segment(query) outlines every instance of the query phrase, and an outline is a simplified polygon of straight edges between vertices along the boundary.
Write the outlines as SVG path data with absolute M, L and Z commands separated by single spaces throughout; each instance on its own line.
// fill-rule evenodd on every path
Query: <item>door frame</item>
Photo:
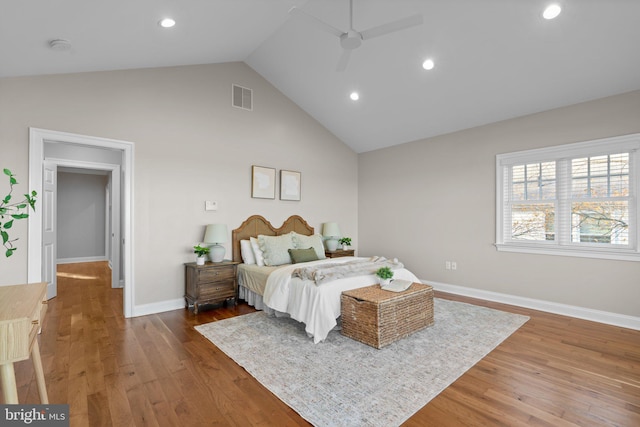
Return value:
M 69 133 L 35 128 L 29 128 L 29 188 L 42 195 L 42 173 L 44 161 L 44 146 L 46 142 L 61 142 L 72 144 L 119 150 L 123 152 L 123 161 L 121 167 L 123 192 L 121 193 L 122 207 L 121 225 L 122 225 L 121 245 L 124 268 L 123 310 L 126 318 L 133 317 L 134 305 L 135 285 L 133 271 L 133 178 L 134 146 L 131 142 Z M 28 220 L 28 282 L 42 282 L 42 217 L 41 208 L 30 213 Z
M 120 258 L 121 244 L 114 245 L 112 236 L 109 230 L 117 236 L 117 242 L 122 242 L 121 229 L 121 211 L 120 207 L 122 199 L 120 195 L 121 191 L 120 179 L 121 175 L 121 165 L 113 164 L 92 162 L 86 161 L 70 160 L 62 158 L 46 158 L 45 161 L 58 167 L 68 167 L 93 171 L 104 171 L 108 172 L 109 182 L 110 188 L 108 196 L 105 202 L 105 211 L 109 210 L 109 203 L 113 203 L 118 213 L 114 215 L 113 212 L 105 215 L 105 257 L 109 260 L 112 270 L 112 275 L 111 288 L 123 287 L 119 284 L 121 267 Z M 51 298 L 51 292 L 48 292 L 48 297 Z

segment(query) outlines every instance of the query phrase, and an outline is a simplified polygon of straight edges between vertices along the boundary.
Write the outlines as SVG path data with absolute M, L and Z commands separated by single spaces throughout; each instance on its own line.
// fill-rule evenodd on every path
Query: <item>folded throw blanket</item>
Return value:
M 402 263 L 398 262 L 397 259 L 391 261 L 383 257 L 375 256 L 368 259 L 360 259 L 338 264 L 323 264 L 307 267 L 297 268 L 292 272 L 291 277 L 297 277 L 304 280 L 312 280 L 318 285 L 334 280 L 347 277 L 351 277 L 363 275 L 375 274 L 378 269 L 382 267 L 388 267 L 392 269 L 399 269 L 404 267 Z

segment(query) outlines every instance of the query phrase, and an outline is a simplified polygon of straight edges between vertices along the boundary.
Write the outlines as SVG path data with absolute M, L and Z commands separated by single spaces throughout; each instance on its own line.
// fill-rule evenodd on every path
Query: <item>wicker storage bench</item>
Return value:
M 397 292 L 382 290 L 379 285 L 374 285 L 342 292 L 341 299 L 342 334 L 348 337 L 379 349 L 412 333 L 432 325 L 434 321 L 433 312 L 433 290 L 431 286 L 417 283 L 413 283 L 408 289 L 402 292 Z

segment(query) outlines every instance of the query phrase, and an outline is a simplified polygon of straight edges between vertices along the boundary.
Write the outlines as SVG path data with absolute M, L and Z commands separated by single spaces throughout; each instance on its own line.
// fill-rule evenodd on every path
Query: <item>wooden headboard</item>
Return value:
M 278 228 L 273 227 L 273 225 L 263 217 L 259 215 L 253 215 L 247 219 L 237 228 L 232 231 L 232 241 L 233 261 L 242 262 L 240 245 L 240 241 L 261 235 L 266 235 L 275 236 L 285 234 L 292 231 L 304 235 L 314 235 L 314 228 L 309 225 L 303 218 L 297 215 L 292 215 Z

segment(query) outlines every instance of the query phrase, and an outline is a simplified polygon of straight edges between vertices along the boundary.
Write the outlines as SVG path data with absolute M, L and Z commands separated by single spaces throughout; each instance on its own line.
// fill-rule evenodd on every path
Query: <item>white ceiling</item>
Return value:
M 424 25 L 370 40 L 354 51 L 346 71 L 335 72 L 341 49 L 337 38 L 287 13 L 294 5 L 339 29 L 348 29 L 348 0 L 119 0 L 99 1 L 77 0 L 0 0 L 0 77 L 244 61 L 358 153 L 615 94 L 640 89 L 640 0 L 560 0 L 564 12 L 551 22 L 540 17 L 547 0 L 354 0 L 354 28 L 359 31 L 420 12 L 424 17 Z M 49 50 L 47 42 L 55 38 L 69 39 L 74 47 L 66 53 Z M 164 16 L 172 16 L 178 23 L 173 29 L 163 29 L 156 24 Z M 428 72 L 420 67 L 426 57 L 435 59 L 436 68 Z M 357 103 L 348 98 L 350 92 L 357 89 L 362 96 Z

